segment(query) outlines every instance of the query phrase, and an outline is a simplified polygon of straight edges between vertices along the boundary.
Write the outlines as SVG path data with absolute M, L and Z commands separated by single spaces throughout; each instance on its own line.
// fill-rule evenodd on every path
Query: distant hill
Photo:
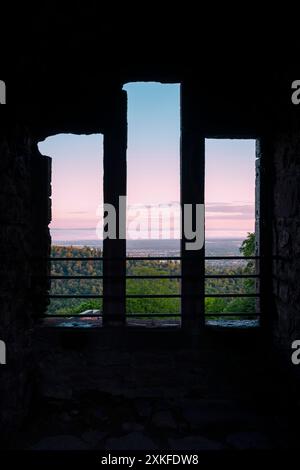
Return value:
M 168 239 L 156 240 L 127 240 L 127 254 L 140 254 L 162 256 L 175 255 L 173 256 L 179 255 L 180 247 L 180 240 L 177 239 L 173 240 Z M 239 248 L 243 240 L 242 238 L 222 239 L 216 238 L 211 238 L 206 240 L 205 246 L 206 248 L 206 254 L 209 256 L 214 256 L 222 255 L 233 256 L 239 254 Z M 81 239 L 73 241 L 68 240 L 64 241 L 57 241 L 53 240 L 52 244 L 58 246 L 91 247 L 101 249 L 103 244 L 102 240 L 92 240 Z

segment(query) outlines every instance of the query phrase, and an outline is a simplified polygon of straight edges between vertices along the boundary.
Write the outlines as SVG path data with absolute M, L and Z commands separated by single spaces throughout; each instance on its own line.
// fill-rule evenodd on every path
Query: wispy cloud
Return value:
M 84 231 L 88 231 L 95 230 L 95 227 L 83 227 L 85 228 L 79 227 L 51 227 L 51 231 L 62 231 L 69 230 Z
M 254 203 L 247 203 L 243 204 L 239 203 L 240 204 L 234 203 L 207 203 L 206 206 L 206 211 L 211 212 L 217 212 L 234 213 L 253 214 L 254 212 Z
M 90 212 L 86 211 L 70 211 L 66 213 L 69 213 L 67 214 L 80 215 L 87 214 Z
M 244 220 L 253 219 L 255 212 L 255 208 L 254 203 L 236 204 L 238 203 L 207 203 L 206 206 L 206 219 L 222 220 L 227 219 Z

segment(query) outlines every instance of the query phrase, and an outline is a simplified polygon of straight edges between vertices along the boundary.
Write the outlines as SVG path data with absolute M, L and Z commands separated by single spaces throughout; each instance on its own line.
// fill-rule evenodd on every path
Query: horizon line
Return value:
M 138 242 L 143 241 L 141 242 L 148 241 L 154 242 L 169 241 L 176 241 L 180 242 L 182 238 L 171 238 L 173 239 L 167 238 L 143 238 L 141 239 L 127 239 L 126 242 Z M 242 236 L 209 236 L 204 239 L 207 240 L 218 240 L 222 239 L 233 240 L 240 240 L 245 238 Z M 58 240 L 52 239 L 53 242 L 97 242 L 95 241 L 103 242 L 103 239 L 85 239 L 67 240 L 69 239 L 62 240 Z M 248 233 L 252 233 L 254 232 L 250 232 Z

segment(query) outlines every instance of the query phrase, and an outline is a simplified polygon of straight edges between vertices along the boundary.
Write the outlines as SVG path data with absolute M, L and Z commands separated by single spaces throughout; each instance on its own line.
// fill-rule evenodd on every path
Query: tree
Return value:
M 253 232 L 248 232 L 246 239 L 243 241 L 239 249 L 239 250 L 243 255 L 244 256 L 248 257 L 249 256 L 254 256 L 255 254 L 255 233 Z

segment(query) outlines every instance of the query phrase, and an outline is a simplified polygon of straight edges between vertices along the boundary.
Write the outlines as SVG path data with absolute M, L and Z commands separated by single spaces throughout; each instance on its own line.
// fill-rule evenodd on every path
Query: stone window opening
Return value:
M 207 325 L 245 327 L 258 326 L 259 322 L 259 293 L 259 261 L 255 259 L 238 259 L 243 256 L 252 257 L 258 256 L 258 237 L 259 205 L 256 188 L 258 176 L 256 169 L 256 139 L 242 139 L 210 138 L 205 140 L 205 253 L 206 257 L 205 266 L 205 316 Z
M 42 154 L 51 156 L 52 162 L 51 195 L 51 209 L 52 215 L 49 227 L 51 236 L 50 277 L 49 302 L 46 313 L 48 324 L 64 326 L 91 325 L 99 323 L 99 317 L 93 317 L 87 315 L 101 315 L 103 310 L 102 300 L 103 292 L 103 271 L 102 266 L 103 246 L 102 242 L 103 186 L 103 136 L 99 134 L 82 135 L 68 134 L 56 134 L 39 143 L 39 148 Z
M 91 305 L 74 315 L 69 316 L 67 312 L 63 314 L 62 326 L 83 326 L 86 320 L 86 326 L 123 326 L 130 323 L 126 310 L 126 240 L 115 240 L 105 239 L 102 248 L 102 271 L 95 274 L 102 283 L 102 287 L 94 297 L 98 299 L 100 308 L 91 308 Z M 205 203 L 205 140 L 213 137 L 215 133 L 201 129 L 199 133 L 198 123 L 194 124 L 188 115 L 190 111 L 187 96 L 181 87 L 180 102 L 180 202 L 181 206 L 186 203 Z M 128 179 L 126 169 L 127 147 L 127 93 L 123 90 L 117 100 L 116 110 L 109 117 L 108 122 L 103 127 L 104 142 L 103 165 L 103 202 L 115 204 L 121 195 L 126 195 Z M 199 332 L 205 323 L 205 255 L 204 248 L 193 253 L 185 250 L 186 240 L 182 234 L 180 255 L 178 259 L 182 268 L 178 277 L 181 282 L 179 320 L 172 324 L 171 319 L 166 321 L 166 326 L 180 326 L 185 330 Z M 162 326 L 159 318 L 155 322 L 155 311 L 149 326 Z M 256 226 L 260 226 L 259 211 L 256 211 Z M 118 179 L 116 176 L 115 168 L 118 168 Z M 257 240 L 256 253 L 260 245 Z M 64 325 L 66 317 L 71 319 Z M 135 326 L 142 323 L 132 322 Z M 54 279 L 55 283 L 63 279 Z

